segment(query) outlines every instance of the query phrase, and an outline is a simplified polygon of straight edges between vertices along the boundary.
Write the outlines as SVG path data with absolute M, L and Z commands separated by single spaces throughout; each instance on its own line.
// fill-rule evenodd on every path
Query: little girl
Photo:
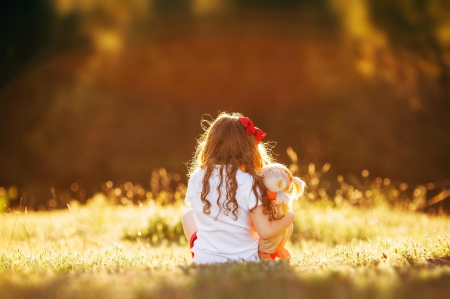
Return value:
M 277 212 L 276 206 L 271 203 L 266 193 L 262 178 L 259 174 L 263 166 L 272 162 L 267 148 L 260 142 L 267 134 L 255 127 L 250 119 L 237 114 L 231 114 L 222 113 L 214 120 L 199 139 L 195 154 L 190 166 L 190 176 L 185 200 L 186 204 L 192 208 L 185 213 L 182 220 L 184 230 L 186 237 L 190 242 L 194 262 L 199 264 L 235 261 L 259 261 L 258 246 L 259 239 L 270 239 L 278 235 L 289 227 L 294 220 L 295 216 L 293 212 L 289 211 L 280 218 Z
M 263 182 L 267 190 L 268 197 L 277 207 L 278 216 L 286 215 L 292 208 L 292 201 L 303 195 L 306 185 L 304 181 L 297 177 L 293 177 L 289 169 L 285 165 L 274 163 L 263 167 L 260 172 L 263 178 Z M 276 237 L 269 239 L 261 239 L 259 243 L 259 258 L 266 260 L 273 260 L 277 257 L 283 260 L 290 260 L 290 253 L 283 247 L 292 233 L 292 226 L 291 226 Z

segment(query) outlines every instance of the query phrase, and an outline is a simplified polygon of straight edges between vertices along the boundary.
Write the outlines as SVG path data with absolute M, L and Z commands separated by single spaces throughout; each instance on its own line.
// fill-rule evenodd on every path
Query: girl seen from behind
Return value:
M 268 239 L 273 238 L 292 226 L 295 216 L 293 212 L 289 211 L 281 217 L 277 214 L 277 207 L 272 204 L 267 195 L 262 178 L 259 174 L 262 167 L 272 162 L 272 158 L 264 144 L 259 142 L 267 135 L 254 126 L 251 120 L 238 114 L 230 114 L 222 113 L 212 122 L 198 141 L 196 151 L 189 170 L 189 181 L 185 201 L 192 209 L 188 210 L 183 217 L 183 226 L 186 237 L 190 241 L 192 254 L 196 263 L 212 263 L 234 261 L 259 261 L 258 246 L 259 239 Z

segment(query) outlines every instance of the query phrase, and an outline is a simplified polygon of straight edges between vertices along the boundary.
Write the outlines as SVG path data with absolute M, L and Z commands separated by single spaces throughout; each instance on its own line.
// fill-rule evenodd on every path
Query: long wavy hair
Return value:
M 266 143 L 257 143 L 254 136 L 246 134 L 246 129 L 238 119 L 243 116 L 238 113 L 229 114 L 227 113 L 221 113 L 216 119 L 211 122 L 203 120 L 202 125 L 205 131 L 199 139 L 194 156 L 189 165 L 189 176 L 197 169 L 206 169 L 205 175 L 202 182 L 201 202 L 204 204 L 203 211 L 206 215 L 211 213 L 211 202 L 206 198 L 210 191 L 209 179 L 214 169 L 219 166 L 218 172 L 220 177 L 220 181 L 217 187 L 218 194 L 217 203 L 220 212 L 215 217 L 216 221 L 222 210 L 225 215 L 232 214 L 232 219 L 237 220 L 238 216 L 238 204 L 236 198 L 236 193 L 238 186 L 236 178 L 236 174 L 238 170 L 245 172 L 253 176 L 254 180 L 252 190 L 257 199 L 262 202 L 264 214 L 268 214 L 270 220 L 278 219 L 277 214 L 276 207 L 271 204 L 267 196 L 266 189 L 262 181 L 262 177 L 259 173 L 263 166 L 273 162 L 271 152 Z M 222 195 L 220 190 L 225 183 L 226 193 L 222 206 L 219 201 Z M 250 210 L 251 212 L 256 208 L 257 204 Z M 224 171 L 227 175 L 224 181 Z

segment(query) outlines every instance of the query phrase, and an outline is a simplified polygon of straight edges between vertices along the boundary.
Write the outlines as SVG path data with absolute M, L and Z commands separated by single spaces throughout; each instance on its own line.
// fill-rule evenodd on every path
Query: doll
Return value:
M 260 172 L 264 184 L 267 190 L 268 197 L 277 208 L 278 218 L 289 212 L 292 208 L 292 201 L 302 196 L 306 187 L 306 183 L 297 177 L 293 177 L 289 169 L 284 165 L 277 163 L 272 163 L 263 167 Z M 289 252 L 284 247 L 292 232 L 292 225 L 290 227 L 275 237 L 268 239 L 261 239 L 259 243 L 259 248 L 258 253 L 261 260 L 273 260 L 277 257 L 283 260 L 289 260 L 290 256 Z

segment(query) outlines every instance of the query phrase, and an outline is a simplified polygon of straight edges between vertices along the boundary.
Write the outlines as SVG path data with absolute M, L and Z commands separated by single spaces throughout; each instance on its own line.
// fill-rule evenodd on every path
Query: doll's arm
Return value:
M 250 214 L 252 220 L 257 233 L 263 239 L 268 239 L 274 237 L 280 233 L 287 228 L 295 219 L 295 215 L 292 210 L 279 220 L 275 220 L 271 221 L 269 219 L 269 215 L 265 215 L 263 212 L 264 207 L 262 205 L 258 205 Z

